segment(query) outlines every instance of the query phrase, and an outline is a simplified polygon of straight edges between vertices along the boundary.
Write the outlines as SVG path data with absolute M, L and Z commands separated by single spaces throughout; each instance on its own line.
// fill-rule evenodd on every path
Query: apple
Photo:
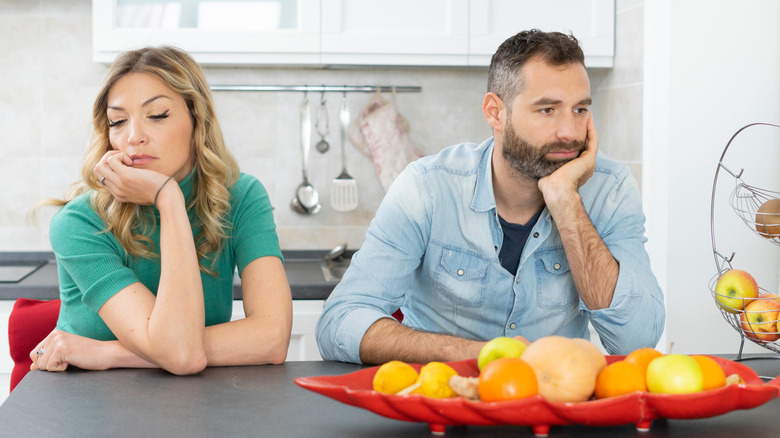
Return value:
M 487 364 L 496 359 L 505 357 L 514 358 L 519 358 L 525 350 L 527 345 L 523 342 L 517 339 L 506 337 L 498 337 L 489 341 L 481 348 L 477 359 L 479 369 L 482 370 Z
M 677 394 L 692 393 L 702 391 L 704 378 L 701 369 L 696 360 L 687 355 L 681 354 L 669 354 L 653 359 L 649 364 L 646 371 L 646 380 L 648 391 L 652 393 L 666 393 Z
M 746 271 L 735 269 L 730 269 L 724 273 L 719 277 L 715 286 L 715 297 L 721 308 L 730 313 L 737 313 L 743 310 L 745 306 L 759 296 L 759 288 L 754 278 Z
M 778 333 L 778 319 L 780 319 L 780 303 L 769 298 L 763 299 L 760 298 L 748 304 L 740 316 L 741 326 L 745 334 L 750 338 L 770 342 L 780 339 L 780 333 Z
M 773 300 L 779 303 L 780 303 L 780 296 L 770 293 L 760 293 L 759 295 L 759 299 L 760 299 L 764 298 Z
M 756 231 L 762 236 L 769 239 L 780 238 L 780 197 L 766 201 L 761 205 L 756 214 L 755 223 Z

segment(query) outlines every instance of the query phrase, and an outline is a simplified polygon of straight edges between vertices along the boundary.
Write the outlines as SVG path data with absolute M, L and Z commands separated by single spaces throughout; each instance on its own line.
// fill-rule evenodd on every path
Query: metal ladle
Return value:
M 309 183 L 307 175 L 307 168 L 311 142 L 311 113 L 308 99 L 305 94 L 301 106 L 301 137 L 302 159 L 302 168 L 303 180 L 296 190 L 296 196 L 291 203 L 291 208 L 298 213 L 305 214 L 315 214 L 320 211 L 321 206 L 318 193 L 314 187 Z

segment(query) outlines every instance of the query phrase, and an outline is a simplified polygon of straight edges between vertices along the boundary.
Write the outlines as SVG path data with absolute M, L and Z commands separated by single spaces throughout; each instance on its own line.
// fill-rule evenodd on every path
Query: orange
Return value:
M 418 377 L 417 371 L 410 365 L 401 361 L 394 360 L 386 363 L 379 367 L 373 378 L 373 389 L 376 391 L 389 394 L 394 394 L 415 383 Z
M 699 364 L 703 374 L 703 390 L 716 389 L 726 385 L 726 377 L 724 372 L 718 363 L 714 360 L 706 356 L 698 355 L 694 355 L 690 356 Z
M 493 360 L 484 367 L 479 376 L 478 391 L 481 402 L 489 402 L 526 398 L 537 394 L 538 390 L 537 376 L 532 368 L 524 359 L 507 357 Z
M 647 391 L 644 373 L 638 365 L 624 360 L 615 362 L 609 365 L 599 373 L 596 380 L 595 393 L 596 398 L 599 399 L 618 396 L 637 391 Z
M 653 348 L 646 347 L 648 348 L 642 348 L 635 350 L 625 357 L 624 361 L 637 365 L 641 370 L 643 375 L 645 375 L 648 366 L 651 361 L 656 358 L 663 356 L 663 354 Z

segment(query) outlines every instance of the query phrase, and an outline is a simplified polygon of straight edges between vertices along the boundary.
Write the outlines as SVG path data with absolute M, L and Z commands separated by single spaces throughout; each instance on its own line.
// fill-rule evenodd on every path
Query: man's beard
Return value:
M 502 154 L 517 171 L 524 177 L 533 180 L 538 180 L 551 174 L 568 162 L 574 159 L 551 160 L 546 158 L 546 154 L 552 152 L 578 150 L 580 155 L 585 149 L 585 141 L 562 142 L 558 141 L 539 146 L 532 145 L 519 136 L 510 123 L 507 123 L 504 137 Z

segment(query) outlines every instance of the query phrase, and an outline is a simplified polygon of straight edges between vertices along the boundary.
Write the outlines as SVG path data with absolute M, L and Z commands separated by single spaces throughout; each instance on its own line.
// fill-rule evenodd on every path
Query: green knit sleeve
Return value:
M 54 216 L 50 225 L 50 242 L 57 261 L 60 280 L 61 299 L 79 299 L 96 313 L 107 300 L 122 289 L 139 281 L 138 277 L 126 264 L 126 253 L 113 234 L 104 232 L 106 225 L 90 206 L 89 197 L 85 194 L 71 201 Z
M 247 264 L 258 258 L 266 256 L 276 256 L 282 260 L 282 256 L 273 216 L 273 209 L 267 192 L 262 184 L 252 176 L 242 173 L 240 179 L 231 189 L 231 206 L 232 228 L 229 232 L 231 245 L 235 255 L 236 264 L 240 273 Z

